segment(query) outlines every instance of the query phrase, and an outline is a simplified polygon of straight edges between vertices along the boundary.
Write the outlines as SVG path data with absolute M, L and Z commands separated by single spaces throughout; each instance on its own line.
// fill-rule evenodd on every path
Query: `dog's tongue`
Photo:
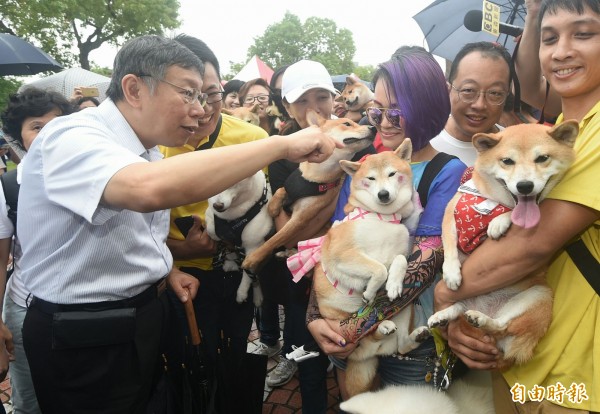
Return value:
M 511 219 L 513 223 L 524 228 L 530 228 L 536 226 L 540 218 L 540 212 L 534 196 L 520 196 L 519 194 L 517 204 L 513 210 L 511 215 Z

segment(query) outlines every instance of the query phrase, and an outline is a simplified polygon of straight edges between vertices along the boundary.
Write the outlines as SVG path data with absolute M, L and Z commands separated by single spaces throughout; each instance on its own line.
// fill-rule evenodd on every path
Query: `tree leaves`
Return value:
M 299 17 L 287 11 L 282 20 L 267 27 L 263 35 L 255 39 L 255 44 L 248 49 L 248 59 L 257 54 L 266 63 L 274 69 L 284 65 L 294 63 L 299 60 L 304 59 L 316 60 L 324 64 L 331 74 L 340 74 L 352 72 L 353 64 L 352 60 L 356 50 L 351 32 L 346 29 L 339 29 L 334 21 L 326 18 L 310 17 L 302 24 Z

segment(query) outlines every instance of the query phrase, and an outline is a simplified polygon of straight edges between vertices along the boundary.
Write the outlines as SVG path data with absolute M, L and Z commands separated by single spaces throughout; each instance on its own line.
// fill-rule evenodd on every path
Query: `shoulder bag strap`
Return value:
M 196 147 L 196 151 L 210 149 L 214 144 L 220 132 L 221 127 L 222 123 L 222 116 L 220 113 L 219 118 L 215 129 L 210 135 L 208 141 L 197 148 Z
M 417 189 L 422 207 L 426 206 L 428 197 L 428 193 L 432 182 L 446 164 L 451 160 L 458 157 L 441 152 L 440 152 L 430 161 L 425 168 Z
M 579 270 L 589 283 L 595 290 L 596 294 L 600 295 L 600 264 L 591 253 L 581 238 L 579 238 L 574 242 L 566 246 L 565 250 L 566 250 Z

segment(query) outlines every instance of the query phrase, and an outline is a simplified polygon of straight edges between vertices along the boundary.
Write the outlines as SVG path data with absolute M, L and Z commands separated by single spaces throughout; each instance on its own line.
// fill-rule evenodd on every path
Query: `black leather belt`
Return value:
M 92 311 L 101 311 L 113 309 L 128 308 L 138 308 L 142 307 L 154 299 L 159 297 L 166 290 L 166 278 L 162 278 L 141 293 L 131 298 L 119 300 L 79 304 L 55 304 L 36 297 L 33 297 L 28 307 L 34 307 L 47 314 L 53 314 L 59 312 Z

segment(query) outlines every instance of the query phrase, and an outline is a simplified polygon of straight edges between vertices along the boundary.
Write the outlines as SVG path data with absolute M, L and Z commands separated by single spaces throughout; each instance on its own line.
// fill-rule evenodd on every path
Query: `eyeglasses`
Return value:
M 461 101 L 465 103 L 472 103 L 478 100 L 480 95 L 483 94 L 487 102 L 492 105 L 502 105 L 506 101 L 508 94 L 507 92 L 500 90 L 491 90 L 481 91 L 477 89 L 471 88 L 467 88 L 459 89 L 452 85 L 451 85 L 453 89 L 457 91 L 458 96 Z
M 181 91 L 181 95 L 185 103 L 192 105 L 197 102 L 203 107 L 207 104 L 208 95 L 194 88 L 187 88 L 179 86 L 163 79 L 157 79 L 149 75 L 142 74 L 138 77 L 150 77 L 159 81 L 167 84 Z
M 268 103 L 269 101 L 269 95 L 263 94 L 259 95 L 253 96 L 246 96 L 244 99 L 244 104 L 253 104 L 256 100 L 260 103 Z
M 211 92 L 207 94 L 206 104 L 212 104 L 217 103 L 223 100 L 225 92 L 223 91 L 219 91 L 217 92 Z
M 401 110 L 396 108 L 383 108 L 369 107 L 366 111 L 369 122 L 374 126 L 379 126 L 382 122 L 384 113 L 386 118 L 394 128 L 401 129 L 402 127 L 400 122 L 402 114 Z

